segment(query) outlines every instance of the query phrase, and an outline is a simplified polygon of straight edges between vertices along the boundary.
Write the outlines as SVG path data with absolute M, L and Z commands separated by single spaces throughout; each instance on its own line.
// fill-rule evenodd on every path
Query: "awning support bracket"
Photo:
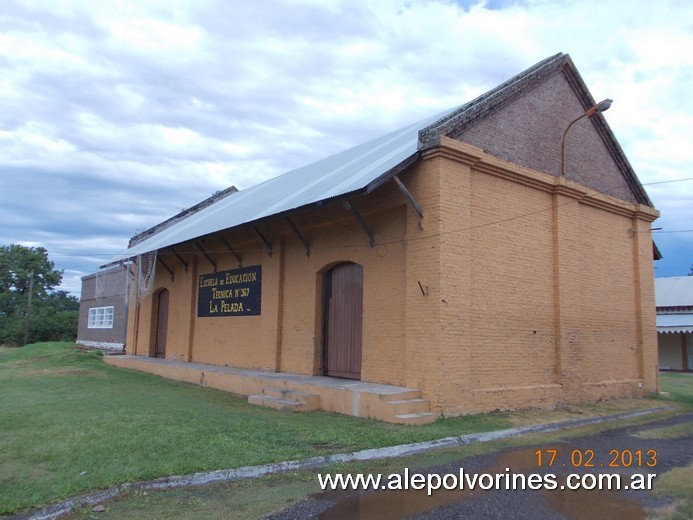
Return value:
M 174 280 L 174 273 L 170 267 L 165 263 L 161 257 L 157 255 L 157 259 L 163 266 L 170 275 L 172 283 Z
M 216 263 L 210 256 L 196 240 L 194 243 L 198 250 L 203 254 L 213 267 L 213 270 L 216 274 L 217 270 L 217 266 Z
M 397 175 L 393 175 L 393 180 L 409 202 L 413 207 L 421 219 L 425 218 L 424 217 L 424 213 L 422 208 L 412 194 L 402 182 Z
M 375 244 L 375 235 L 374 231 L 368 224 L 364 218 L 360 213 L 349 201 L 345 200 L 343 203 L 344 207 L 352 213 L 361 225 L 364 230 L 369 238 L 369 246 L 372 248 Z
M 306 256 L 310 258 L 310 244 L 301 233 L 295 224 L 290 220 L 288 216 L 284 216 L 287 223 L 291 228 L 301 243 L 303 244 Z
M 188 270 L 188 265 L 183 259 L 177 251 L 176 252 L 174 248 L 171 248 L 171 250 L 183 267 L 185 272 L 189 271 Z
M 256 226 L 251 225 L 250 227 L 251 227 L 256 234 L 266 246 L 267 250 L 269 256 L 272 257 L 272 246 L 271 244 L 267 239 L 259 230 Z
M 239 267 L 242 267 L 242 257 L 229 243 L 223 236 L 220 238 L 223 243 L 231 253 L 235 256 L 238 261 Z

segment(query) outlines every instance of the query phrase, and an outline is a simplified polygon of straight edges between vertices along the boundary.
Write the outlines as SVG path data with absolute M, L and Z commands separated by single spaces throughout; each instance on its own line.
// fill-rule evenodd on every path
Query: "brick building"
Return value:
M 658 278 L 655 283 L 659 362 L 660 370 L 693 371 L 693 276 Z
M 596 104 L 570 58 L 558 53 L 472 101 L 336 155 L 239 192 L 130 247 L 115 263 L 157 252 L 154 291 L 129 310 L 128 354 L 108 362 L 249 395 L 252 402 L 296 409 L 317 408 L 405 423 L 426 422 L 437 416 L 640 395 L 656 390 L 657 358 L 651 223 L 658 215 L 600 112 L 576 121 L 565 139 L 565 161 L 562 174 L 561 136 L 570 122 Z
M 82 277 L 82 283 L 77 342 L 84 345 L 97 348 L 120 351 L 124 350 L 125 344 L 127 320 L 127 297 L 128 271 L 125 266 L 117 266 Z

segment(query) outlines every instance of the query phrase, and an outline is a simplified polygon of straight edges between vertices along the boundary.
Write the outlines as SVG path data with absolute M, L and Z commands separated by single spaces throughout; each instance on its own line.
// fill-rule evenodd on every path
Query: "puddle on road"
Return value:
M 571 520 L 590 520 L 600 518 L 607 518 L 613 520 L 645 520 L 644 508 L 636 501 L 628 499 L 622 495 L 623 491 L 613 490 L 609 491 L 591 490 L 558 490 L 541 490 L 542 495 L 553 510 L 560 512 Z
M 406 491 L 381 491 L 362 495 L 340 502 L 320 515 L 320 519 L 341 520 L 383 520 L 408 518 L 414 515 L 428 511 L 437 507 L 451 504 L 460 501 L 474 493 L 467 490 L 445 491 L 434 492 L 430 497 L 424 490 Z
M 428 495 L 426 490 L 390 490 L 370 492 L 341 501 L 323 513 L 319 518 L 334 520 L 383 520 L 408 518 L 442 506 L 446 506 L 466 500 L 478 499 L 495 491 L 479 489 L 447 490 L 442 488 Z M 622 491 L 574 490 L 561 490 L 560 486 L 566 481 L 559 477 L 557 490 L 527 491 L 531 493 L 539 493 L 544 503 L 571 520 L 606 518 L 613 520 L 640 520 L 645 518 L 644 510 L 640 504 L 623 496 Z M 505 452 L 492 467 L 476 470 L 472 473 L 506 474 L 506 468 L 510 468 L 510 474 L 537 473 L 537 459 L 534 448 Z M 515 494 L 523 491 L 508 491 Z

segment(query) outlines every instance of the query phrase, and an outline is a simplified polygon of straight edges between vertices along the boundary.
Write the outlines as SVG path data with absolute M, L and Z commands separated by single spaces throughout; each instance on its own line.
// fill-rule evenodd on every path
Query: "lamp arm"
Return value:
M 583 118 L 591 114 L 587 111 L 576 118 L 572 120 L 566 128 L 562 135 L 561 142 L 561 168 L 560 172 L 561 176 L 565 176 L 565 165 L 566 143 L 566 137 L 569 131 L 574 124 Z

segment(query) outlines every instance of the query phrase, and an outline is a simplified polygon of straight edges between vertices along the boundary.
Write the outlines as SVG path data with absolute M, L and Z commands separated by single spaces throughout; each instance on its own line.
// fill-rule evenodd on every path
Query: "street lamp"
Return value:
M 561 176 L 565 176 L 565 172 L 566 136 L 571 127 L 578 121 L 584 117 L 591 117 L 598 113 L 608 110 L 613 102 L 613 99 L 604 99 L 570 122 L 562 135 L 561 144 Z

